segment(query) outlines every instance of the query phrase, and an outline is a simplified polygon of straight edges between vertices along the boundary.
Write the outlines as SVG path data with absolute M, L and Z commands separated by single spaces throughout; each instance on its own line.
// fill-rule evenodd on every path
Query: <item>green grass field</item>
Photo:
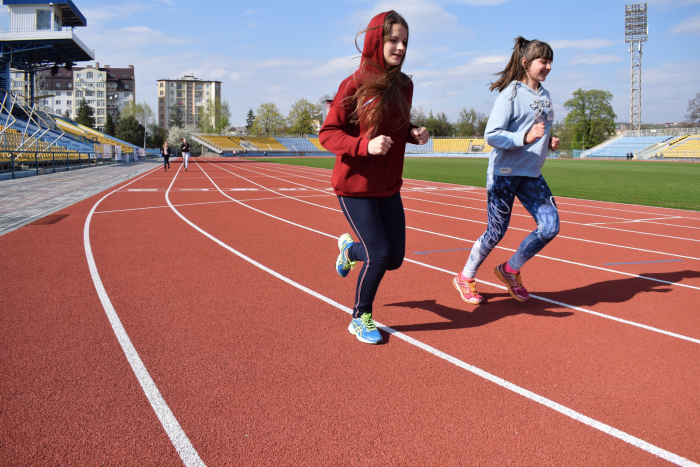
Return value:
M 555 196 L 684 209 L 700 211 L 700 163 L 633 161 L 611 161 L 568 159 L 548 159 L 541 170 Z M 484 158 L 412 158 L 405 159 L 404 178 L 485 187 L 488 160 Z M 269 158 L 256 160 L 312 167 L 333 169 L 335 157 L 314 157 L 310 158 Z

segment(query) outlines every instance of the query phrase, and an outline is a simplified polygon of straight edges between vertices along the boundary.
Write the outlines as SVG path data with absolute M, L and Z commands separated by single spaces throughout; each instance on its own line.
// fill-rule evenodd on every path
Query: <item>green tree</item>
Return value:
M 615 121 L 616 115 L 612 108 L 611 101 L 613 97 L 611 92 L 593 89 L 588 91 L 577 89 L 570 100 L 565 102 L 564 106 L 568 111 L 564 124 L 571 128 L 572 140 L 571 149 L 585 149 L 590 148 L 606 140 L 611 135 L 615 135 Z
M 483 135 L 482 122 L 486 121 L 486 117 L 483 113 L 475 111 L 473 108 L 468 109 L 464 108 L 460 111 L 459 117 L 454 126 L 455 134 L 461 136 L 472 136 Z M 485 124 L 483 126 L 485 129 Z
M 479 114 L 483 117 L 477 122 L 477 126 L 475 135 L 480 137 L 484 137 L 485 133 L 485 130 L 488 123 L 488 117 L 483 114 Z
M 205 109 L 200 115 L 199 130 L 204 133 L 219 133 L 229 130 L 231 114 L 228 102 L 217 97 L 214 101 L 208 101 Z
M 147 147 L 152 148 L 160 148 L 163 144 L 167 136 L 165 130 L 166 129 L 161 128 L 157 123 L 153 122 L 147 126 Z
M 449 136 L 453 135 L 454 129 L 453 125 L 449 121 L 445 113 L 443 112 L 438 112 L 434 115 L 432 109 L 428 114 L 424 125 L 432 136 Z
M 63 115 L 63 118 L 67 119 L 71 119 L 70 110 L 66 110 Z
M 144 141 L 145 128 L 139 123 L 133 115 L 129 115 L 120 119 L 120 123 L 115 136 L 122 140 L 138 146 L 143 145 Z
M 277 107 L 274 103 L 262 103 L 257 110 L 257 115 L 252 130 L 253 133 L 258 134 L 276 134 L 285 123 L 285 119 Z
M 289 127 L 288 131 L 290 134 L 302 136 L 314 133 L 313 122 L 315 120 L 321 120 L 321 109 L 319 105 L 312 104 L 311 102 L 303 98 L 296 101 L 291 107 L 287 121 Z
M 700 92 L 694 98 L 688 101 L 688 105 L 686 117 L 687 122 L 691 124 L 700 124 Z
M 116 132 L 116 127 L 113 119 L 112 118 L 111 114 L 108 112 L 106 116 L 106 120 L 103 132 L 108 135 L 110 136 L 114 136 Z
M 94 109 L 88 105 L 85 99 L 83 98 L 79 105 L 78 109 L 76 113 L 76 117 L 75 121 L 90 128 L 94 128 L 95 124 Z
M 253 108 L 251 108 L 248 113 L 246 119 L 246 128 L 249 133 L 252 129 L 255 121 L 255 115 L 252 109 Z
M 182 128 L 184 125 L 183 116 L 179 111 L 177 106 L 172 106 L 169 113 L 168 122 L 168 128 L 174 128 L 172 127 Z

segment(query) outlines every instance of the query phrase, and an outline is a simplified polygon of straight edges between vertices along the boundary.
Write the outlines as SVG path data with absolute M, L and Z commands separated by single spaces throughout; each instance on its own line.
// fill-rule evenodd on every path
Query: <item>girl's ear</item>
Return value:
M 525 69 L 527 70 L 526 61 L 527 63 L 527 59 L 528 58 L 524 57 L 522 58 L 521 59 L 521 66 Z

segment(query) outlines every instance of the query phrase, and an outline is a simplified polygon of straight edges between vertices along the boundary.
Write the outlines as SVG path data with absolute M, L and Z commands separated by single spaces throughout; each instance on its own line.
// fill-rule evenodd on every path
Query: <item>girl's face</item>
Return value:
M 399 66 L 406 52 L 408 36 L 408 32 L 406 28 L 399 24 L 393 24 L 392 27 L 391 33 L 384 44 L 383 50 L 386 67 L 392 67 Z
M 551 70 L 552 61 L 544 58 L 540 58 L 533 60 L 527 68 L 526 66 L 526 73 L 528 78 L 533 81 L 540 82 L 544 82 L 548 74 Z M 523 66 L 525 66 L 525 58 L 523 58 Z

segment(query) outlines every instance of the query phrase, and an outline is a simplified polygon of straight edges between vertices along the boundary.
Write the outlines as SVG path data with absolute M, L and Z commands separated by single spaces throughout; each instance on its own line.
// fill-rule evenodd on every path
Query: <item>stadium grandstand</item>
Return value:
M 237 137 L 207 134 L 196 134 L 192 136 L 193 140 L 205 146 L 212 152 L 225 156 L 235 153 L 260 152 L 289 154 L 324 153 L 329 152 L 321 145 L 318 136 L 300 137 L 287 137 L 251 136 Z M 406 144 L 406 154 L 436 155 L 441 154 L 469 154 L 475 156 L 487 156 L 492 149 L 483 138 L 430 138 L 426 145 Z
M 580 158 L 614 159 L 625 159 L 630 153 L 636 160 L 700 160 L 700 128 L 686 128 L 685 129 L 626 131 L 621 135 L 611 139 L 591 149 L 582 152 Z

